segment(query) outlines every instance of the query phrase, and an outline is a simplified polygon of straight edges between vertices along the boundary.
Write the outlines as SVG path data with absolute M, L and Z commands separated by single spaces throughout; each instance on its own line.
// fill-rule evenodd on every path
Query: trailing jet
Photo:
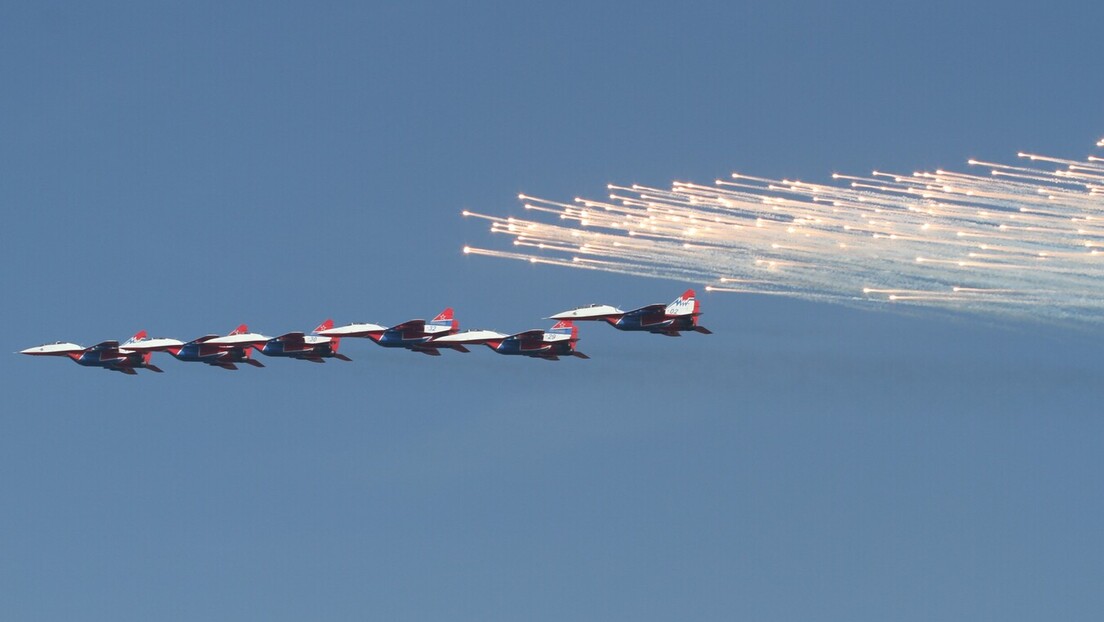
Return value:
M 502 355 L 520 355 L 549 360 L 559 360 L 559 356 L 572 356 L 584 359 L 590 358 L 574 349 L 578 338 L 578 328 L 569 320 L 562 320 L 555 324 L 548 332 L 538 329 L 534 329 L 511 335 L 507 335 L 487 330 L 471 330 L 438 338 L 433 342 L 438 344 L 473 345 L 483 344 Z
M 306 360 L 317 363 L 324 363 L 326 358 L 335 358 L 345 361 L 352 361 L 348 357 L 337 352 L 341 338 L 321 335 L 334 326 L 332 320 L 328 319 L 308 335 L 301 332 L 293 332 L 260 341 L 253 340 L 250 345 L 267 356 L 284 357 Z M 209 341 L 208 343 L 225 343 L 233 337 L 232 336 Z
M 689 289 L 669 304 L 654 304 L 629 311 L 623 311 L 610 305 L 593 305 L 555 314 L 549 319 L 587 321 L 604 320 L 619 330 L 632 331 L 644 331 L 671 336 L 679 336 L 681 331 L 694 331 L 705 334 L 712 334 L 710 330 L 698 325 L 698 317 L 701 313 L 700 306 L 693 289 Z
M 236 363 L 243 363 L 258 367 L 265 367 L 262 363 L 251 357 L 253 345 L 267 341 L 270 337 L 248 332 L 248 325 L 242 324 L 228 335 L 223 337 L 213 334 L 203 336 L 186 343 L 174 339 L 140 340 L 130 345 L 129 349 L 141 352 L 166 351 L 178 360 L 189 362 L 200 362 L 229 370 L 238 370 Z
M 355 323 L 344 326 L 321 328 L 315 332 L 319 335 L 336 339 L 342 337 L 354 337 L 367 338 L 384 347 L 395 348 L 404 348 L 434 356 L 440 356 L 439 347 L 447 347 L 463 352 L 469 351 L 460 344 L 438 345 L 438 340 L 447 335 L 455 334 L 459 329 L 459 323 L 453 316 L 453 310 L 450 306 L 428 322 L 422 319 L 411 320 L 388 328 L 380 325 L 368 323 Z
M 121 345 L 116 341 L 105 341 L 87 348 L 74 343 L 60 342 L 22 350 L 20 353 L 35 356 L 66 356 L 81 366 L 98 367 L 131 375 L 136 375 L 136 369 L 146 369 L 162 374 L 162 370 L 150 362 L 151 351 L 139 352 L 127 348 L 143 340 L 154 341 L 178 341 L 176 340 L 148 340 L 145 330 L 137 332 L 130 340 Z

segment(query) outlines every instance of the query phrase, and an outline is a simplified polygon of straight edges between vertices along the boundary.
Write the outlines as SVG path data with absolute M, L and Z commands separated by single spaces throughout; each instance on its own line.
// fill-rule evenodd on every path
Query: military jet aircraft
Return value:
M 549 360 L 559 360 L 559 356 L 572 356 L 584 359 L 590 358 L 574 349 L 578 338 L 578 329 L 569 319 L 557 322 L 548 332 L 538 329 L 534 329 L 511 335 L 503 334 L 488 330 L 472 330 L 437 338 L 433 343 L 443 345 L 485 345 L 502 355 L 520 355 Z
M 422 319 L 412 320 L 390 327 L 369 323 L 357 323 L 316 331 L 318 335 L 336 338 L 345 337 L 356 337 L 367 338 L 384 347 L 395 348 L 404 348 L 429 355 L 440 356 L 439 350 L 438 341 L 443 336 L 457 333 L 460 324 L 453 316 L 453 311 L 451 307 L 444 310 L 428 322 Z M 451 344 L 447 347 L 463 352 L 469 351 L 460 344 Z
M 335 358 L 345 361 L 352 360 L 343 354 L 338 353 L 340 338 L 321 335 L 327 330 L 333 327 L 333 321 L 328 319 L 308 334 L 301 332 L 291 332 L 260 342 L 253 341 L 251 346 L 267 356 L 292 358 L 319 363 L 324 363 L 326 358 Z M 229 336 L 207 342 L 221 344 L 231 340 L 233 336 Z
M 138 352 L 127 348 L 148 338 L 145 330 L 139 332 L 121 346 L 117 340 L 105 341 L 87 348 L 74 343 L 58 342 L 21 350 L 22 354 L 34 356 L 66 356 L 78 364 L 87 367 L 97 367 L 130 375 L 136 375 L 136 369 L 147 369 L 161 374 L 162 370 L 150 362 L 152 351 Z M 176 340 L 151 340 L 155 341 L 178 341 Z
M 710 330 L 698 325 L 698 318 L 701 314 L 699 302 L 693 289 L 689 289 L 669 304 L 653 304 L 629 311 L 624 311 L 609 305 L 592 305 L 554 314 L 549 319 L 585 321 L 605 321 L 619 330 L 630 331 L 643 331 L 671 336 L 680 336 L 680 331 L 693 331 L 705 334 L 712 334 Z

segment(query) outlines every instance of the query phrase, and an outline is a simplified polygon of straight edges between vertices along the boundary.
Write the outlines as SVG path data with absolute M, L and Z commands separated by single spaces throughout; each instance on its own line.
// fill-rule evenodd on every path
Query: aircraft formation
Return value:
M 568 356 L 585 359 L 590 357 L 575 349 L 579 339 L 576 321 L 603 321 L 622 331 L 640 331 L 672 336 L 688 331 L 712 334 L 699 324 L 700 304 L 691 288 L 669 304 L 654 304 L 627 311 L 608 305 L 590 305 L 558 313 L 547 319 L 558 320 L 549 330 L 535 329 L 509 335 L 489 330 L 460 330 L 452 308 L 447 308 L 429 321 L 422 319 L 410 320 L 390 327 L 369 323 L 355 323 L 336 327 L 329 318 L 308 334 L 298 330 L 273 337 L 251 332 L 244 323 L 225 336 L 210 334 L 185 342 L 172 338 L 150 338 L 143 329 L 122 344 L 113 340 L 86 347 L 71 342 L 58 342 L 25 349 L 19 353 L 28 355 L 67 357 L 80 365 L 135 375 L 139 369 L 163 373 L 151 360 L 155 352 L 167 353 L 179 361 L 203 363 L 228 370 L 237 370 L 239 364 L 264 367 L 252 354 L 258 352 L 269 357 L 289 358 L 321 363 L 330 358 L 346 361 L 352 360 L 338 351 L 342 338 L 366 338 L 385 348 L 399 348 L 439 357 L 443 348 L 468 353 L 468 346 L 483 345 L 500 354 L 554 360 Z

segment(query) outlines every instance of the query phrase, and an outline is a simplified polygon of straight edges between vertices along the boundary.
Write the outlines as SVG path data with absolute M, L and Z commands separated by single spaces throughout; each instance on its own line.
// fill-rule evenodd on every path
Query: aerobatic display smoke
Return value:
M 519 195 L 524 207 L 540 219 L 497 217 L 465 211 L 463 215 L 491 221 L 491 232 L 512 236 L 513 252 L 465 246 L 465 253 L 592 270 L 705 283 L 708 291 L 771 294 L 852 304 L 929 307 L 1033 318 L 1041 321 L 1098 323 L 1104 318 L 1104 158 L 1092 156 L 1081 162 L 1020 152 L 1021 166 L 969 160 L 985 172 L 973 174 L 940 170 L 902 175 L 876 171 L 866 177 L 835 174 L 831 185 L 762 178 L 736 173 L 709 186 L 675 181 L 669 189 L 610 185 L 608 199 L 562 202 Z

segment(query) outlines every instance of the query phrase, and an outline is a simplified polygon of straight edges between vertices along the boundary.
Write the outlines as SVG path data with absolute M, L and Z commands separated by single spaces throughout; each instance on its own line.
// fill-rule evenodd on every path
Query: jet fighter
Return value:
M 236 363 L 243 363 L 258 367 L 265 367 L 262 363 L 251 357 L 253 345 L 267 341 L 270 337 L 248 332 L 248 325 L 242 324 L 228 335 L 224 336 L 213 334 L 203 336 L 186 343 L 173 339 L 149 340 L 140 340 L 128 347 L 132 350 L 141 352 L 166 351 L 178 360 L 189 362 L 199 362 L 229 370 L 238 370 Z
M 471 330 L 437 338 L 433 343 L 442 345 L 455 344 L 477 345 L 482 344 L 503 355 L 521 355 L 548 360 L 559 360 L 559 356 L 572 356 L 588 360 L 588 356 L 575 350 L 575 345 L 578 340 L 578 328 L 569 320 L 562 320 L 557 323 L 547 332 L 540 329 L 534 329 L 511 335 L 503 334 L 488 330 Z
M 345 361 L 352 360 L 343 354 L 338 353 L 340 338 L 327 336 L 321 334 L 333 327 L 333 321 L 328 319 L 308 335 L 301 332 L 293 332 L 259 342 L 255 341 L 251 342 L 251 346 L 267 356 L 286 357 L 310 361 L 317 363 L 324 363 L 326 358 L 335 358 Z M 229 340 L 233 341 L 233 335 L 228 337 L 211 340 L 206 343 L 224 344 Z
M 450 306 L 427 323 L 424 319 L 410 320 L 389 328 L 371 323 L 356 323 L 338 327 L 329 327 L 316 331 L 318 335 L 336 339 L 342 337 L 356 337 L 367 338 L 384 347 L 395 348 L 399 347 L 429 355 L 440 356 L 439 347 L 447 347 L 463 352 L 469 352 L 459 343 L 437 346 L 439 339 L 447 335 L 455 334 L 459 329 L 459 322 L 453 316 L 453 310 Z
M 698 316 L 700 316 L 700 302 L 696 299 L 694 290 L 689 289 L 669 304 L 654 304 L 629 311 L 624 311 L 609 305 L 592 305 L 571 310 L 552 315 L 549 319 L 587 321 L 605 321 L 619 330 L 630 331 L 643 331 L 670 336 L 680 336 L 680 331 L 693 331 L 705 334 L 712 334 L 710 330 L 698 325 Z
M 136 369 L 145 369 L 162 374 L 162 370 L 150 362 L 151 352 L 138 352 L 127 348 L 148 338 L 145 330 L 139 332 L 121 346 L 117 340 L 105 341 L 87 348 L 74 343 L 59 342 L 22 350 L 20 353 L 35 356 L 66 356 L 81 366 L 98 367 L 131 375 L 136 375 Z

